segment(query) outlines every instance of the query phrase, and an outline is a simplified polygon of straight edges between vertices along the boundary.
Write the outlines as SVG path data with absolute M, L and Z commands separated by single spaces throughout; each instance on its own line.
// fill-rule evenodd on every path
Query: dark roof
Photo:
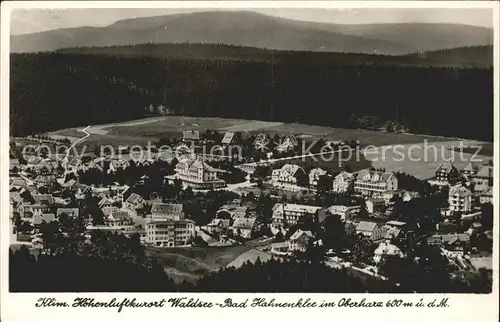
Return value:
M 155 203 L 152 205 L 151 212 L 154 213 L 163 213 L 167 214 L 176 213 L 174 214 L 181 213 L 183 210 L 183 204 L 165 203 Z

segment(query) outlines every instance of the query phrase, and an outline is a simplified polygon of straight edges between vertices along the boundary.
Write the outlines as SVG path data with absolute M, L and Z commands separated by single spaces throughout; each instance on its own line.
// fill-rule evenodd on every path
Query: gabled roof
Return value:
M 378 225 L 377 223 L 365 221 L 361 221 L 356 224 L 356 231 L 365 232 L 373 232 Z
M 301 170 L 304 172 L 303 167 L 302 169 L 299 165 L 293 164 L 284 164 L 281 169 L 278 170 L 281 172 L 285 172 L 292 176 L 294 176 L 297 172 L 297 171 Z
M 357 181 L 364 181 L 364 177 L 368 174 L 370 174 L 370 180 L 368 181 L 374 181 L 375 175 L 377 175 L 379 179 L 378 182 L 381 182 L 386 181 L 393 176 L 394 176 L 394 172 L 387 172 L 374 170 L 366 169 L 360 171 L 357 177 Z
M 353 173 L 345 172 L 347 171 L 344 171 L 340 172 L 336 177 L 335 175 L 335 179 L 341 178 L 345 180 L 349 180 L 354 178 L 354 174 Z
M 141 202 L 145 200 L 139 195 L 135 193 L 132 193 L 126 201 L 128 203 L 133 203 L 133 204 Z
M 235 133 L 233 132 L 226 132 L 224 135 L 224 136 L 221 142 L 223 144 L 230 144 L 235 136 Z
M 304 230 L 298 229 L 290 238 L 291 241 L 296 240 L 304 236 L 307 238 L 313 238 L 313 236 L 312 232 L 308 230 Z
M 406 225 L 406 222 L 399 221 L 393 220 L 391 221 L 386 222 L 386 225 L 394 226 L 398 227 L 402 227 Z
M 437 169 L 436 172 L 440 172 L 449 173 L 453 170 L 457 170 L 454 165 L 448 162 L 444 162 L 446 163 L 442 163 Z
M 493 178 L 493 167 L 491 166 L 482 166 L 478 171 L 475 176 L 478 177 L 489 178 Z

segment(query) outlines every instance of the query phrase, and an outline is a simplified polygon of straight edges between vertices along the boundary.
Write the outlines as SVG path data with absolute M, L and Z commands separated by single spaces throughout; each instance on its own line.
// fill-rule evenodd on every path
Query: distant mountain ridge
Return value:
M 489 45 L 493 44 L 493 30 L 487 28 L 453 24 L 426 24 L 422 23 L 394 24 L 345 25 L 300 21 L 275 17 L 247 11 L 223 12 L 217 11 L 128 19 L 118 21 L 111 25 L 103 27 L 85 27 L 60 29 L 31 34 L 11 35 L 11 52 L 17 53 L 22 52 L 50 51 L 63 48 L 80 47 L 94 47 L 132 45 L 148 43 L 214 43 L 281 50 L 358 53 L 397 55 L 455 47 Z

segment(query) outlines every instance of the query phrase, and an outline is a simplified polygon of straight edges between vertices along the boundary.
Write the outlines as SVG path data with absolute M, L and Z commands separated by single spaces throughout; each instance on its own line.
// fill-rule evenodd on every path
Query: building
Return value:
M 185 216 L 183 208 L 183 204 L 171 203 L 154 203 L 151 208 L 151 220 L 171 220 L 175 221 L 180 220 L 184 220 Z
M 362 207 L 358 205 L 354 206 L 337 205 L 333 205 L 327 208 L 327 210 L 333 215 L 338 215 L 340 216 L 342 220 L 346 221 L 351 220 L 357 217 L 358 216 L 360 212 Z
M 309 185 L 314 187 L 318 185 L 319 178 L 327 174 L 327 171 L 320 168 L 315 168 L 309 171 Z
M 281 152 L 285 152 L 289 151 L 294 150 L 297 145 L 298 147 L 299 142 L 296 137 L 292 134 L 283 137 L 280 141 L 276 147 L 276 151 Z
M 56 212 L 56 215 L 58 219 L 61 215 L 65 214 L 69 217 L 74 218 L 78 218 L 79 214 L 79 208 L 58 208 Z
M 106 217 L 104 222 L 106 226 L 114 227 L 133 226 L 134 223 L 132 219 L 126 211 L 123 211 L 116 207 L 112 207 L 114 208 L 108 208 L 107 211 L 103 212 L 107 217 Z
M 306 215 L 314 216 L 321 207 L 304 205 L 294 204 L 290 204 L 276 203 L 272 209 L 273 213 L 272 218 L 271 228 L 275 229 L 279 229 L 284 228 L 285 225 L 294 225 L 298 223 L 300 218 Z
M 265 152 L 269 151 L 270 146 L 270 140 L 267 135 L 263 133 L 259 133 L 256 137 L 253 143 L 253 145 L 255 150 Z
M 385 233 L 384 231 L 378 223 L 365 221 L 361 221 L 357 223 L 356 224 L 356 234 L 361 234 L 366 237 L 373 241 L 376 241 L 381 239 L 384 238 Z
M 185 246 L 190 245 L 192 240 L 195 235 L 195 223 L 187 219 L 175 221 L 167 220 L 150 221 L 146 222 L 146 242 L 152 246 L 161 247 L 168 247 Z
M 290 237 L 290 238 L 287 242 L 288 246 L 288 250 L 291 252 L 305 252 L 307 249 L 309 242 L 309 241 L 313 239 L 313 235 L 311 231 L 308 230 L 306 231 L 299 229 Z
M 227 171 L 217 169 L 207 164 L 200 156 L 196 158 L 184 158 L 179 161 L 175 168 L 175 174 L 172 176 L 168 176 L 165 178 L 172 181 L 176 179 L 182 180 L 183 186 L 195 189 L 212 189 L 224 187 L 226 184 L 224 180 L 218 178 L 218 175 Z
M 459 181 L 460 177 L 460 173 L 454 165 L 448 162 L 446 163 L 442 163 L 437 169 L 435 173 L 437 181 L 443 183 L 447 183 L 452 185 Z
M 195 143 L 199 141 L 200 141 L 200 133 L 199 131 L 189 130 L 187 131 L 183 131 L 182 142 L 187 143 Z
M 392 220 L 385 223 L 385 226 L 391 228 L 396 228 L 402 230 L 406 229 L 407 227 L 407 223 L 405 222 L 393 220 Z
M 359 172 L 359 173 L 355 182 L 354 187 L 355 192 L 365 196 L 378 196 L 388 191 L 393 191 L 398 189 L 398 181 L 394 173 L 390 172 L 385 172 L 374 170 L 363 170 Z
M 369 199 L 365 201 L 366 209 L 369 214 L 372 214 L 376 212 L 381 212 L 385 211 L 385 209 L 386 203 L 384 199 L 380 198 L 369 198 Z
M 219 234 L 220 233 L 224 233 L 229 229 L 230 225 L 230 219 L 228 219 L 214 218 L 210 223 L 206 225 L 206 230 L 210 233 L 215 233 Z
M 449 205 L 449 210 L 453 212 L 457 212 L 466 213 L 473 211 L 473 194 L 469 189 L 461 185 L 457 185 L 450 188 L 448 201 Z
M 303 168 L 297 165 L 293 164 L 286 164 L 279 169 L 274 169 L 272 172 L 271 179 L 273 182 L 273 184 L 289 184 L 294 185 L 301 184 L 302 178 L 308 178 Z
M 427 243 L 430 245 L 441 247 L 455 254 L 463 254 L 466 249 L 470 244 L 470 236 L 465 233 L 458 234 L 436 234 L 431 236 L 427 239 Z
M 461 173 L 467 177 L 472 177 L 478 170 L 478 166 L 472 163 L 468 163 L 461 172 L 463 172 Z
M 130 209 L 135 211 L 142 208 L 146 206 L 146 201 L 139 195 L 135 193 L 132 193 L 127 199 L 124 204 L 126 208 Z
M 236 137 L 234 132 L 226 132 L 223 137 L 221 142 L 223 146 L 224 145 L 227 145 L 234 144 L 236 140 Z
M 337 193 L 345 193 L 349 191 L 353 188 L 354 184 L 355 177 L 353 173 L 345 172 L 347 171 L 343 171 L 336 176 L 335 177 L 333 181 L 333 191 Z
M 474 191 L 477 192 L 481 192 L 486 191 L 492 188 L 493 186 L 493 181 L 494 177 L 493 168 L 492 166 L 481 166 L 477 172 L 477 173 L 473 175 Z
M 478 193 L 479 201 L 482 204 L 490 203 L 491 205 L 493 202 L 493 192 L 492 188 L 489 189 L 485 191 L 482 191 Z
M 284 256 L 289 254 L 289 242 L 273 242 L 275 243 L 271 243 L 271 248 L 270 252 L 276 255 Z
M 401 258 L 405 257 L 403 253 L 397 246 L 393 245 L 386 241 L 379 244 L 375 251 L 374 250 L 374 255 L 373 259 L 376 264 L 380 263 L 384 258 L 391 256 L 396 256 L 400 258 Z
M 32 219 L 32 223 L 34 227 L 34 228 L 38 229 L 44 221 L 46 223 L 50 223 L 57 220 L 54 214 L 51 214 L 45 213 L 43 214 L 34 214 Z
M 256 221 L 256 217 L 251 217 L 249 218 L 236 218 L 236 219 L 233 224 L 232 228 L 233 234 L 245 239 L 250 239 L 255 228 Z

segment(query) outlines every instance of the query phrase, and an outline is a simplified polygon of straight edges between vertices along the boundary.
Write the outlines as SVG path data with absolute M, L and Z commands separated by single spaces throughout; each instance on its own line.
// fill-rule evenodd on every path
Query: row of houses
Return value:
M 356 174 L 343 171 L 334 177 L 331 190 L 338 193 L 344 193 L 349 191 L 353 191 L 358 194 L 364 196 L 381 196 L 385 193 L 398 190 L 398 179 L 394 173 L 369 169 L 371 170 L 363 170 Z M 295 164 L 285 164 L 281 168 L 272 170 L 271 180 L 276 185 L 290 184 L 295 186 L 303 177 L 308 177 L 309 185 L 313 187 L 317 187 L 320 177 L 327 175 L 327 171 L 320 168 L 312 169 L 307 175 L 303 168 Z

